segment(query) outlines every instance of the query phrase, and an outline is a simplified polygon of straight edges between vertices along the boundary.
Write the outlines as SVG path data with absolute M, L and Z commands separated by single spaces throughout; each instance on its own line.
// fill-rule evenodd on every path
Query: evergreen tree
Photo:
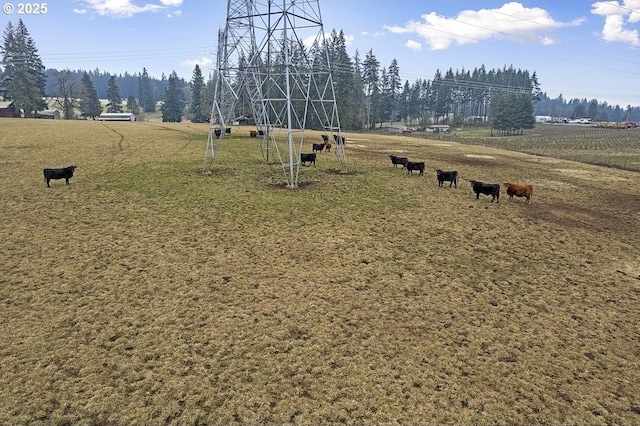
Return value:
M 3 56 L 2 63 L 4 70 L 0 79 L 2 83 L 2 94 L 5 99 L 13 101 L 15 108 L 24 110 L 26 117 L 32 117 L 37 111 L 46 109 L 47 105 L 44 100 L 46 79 L 44 72 L 45 69 L 39 56 L 35 44 L 21 18 L 15 28 L 10 21 L 5 30 L 1 52 Z
M 592 119 L 593 120 L 597 120 L 598 118 L 598 100 L 594 99 L 590 101 L 587 112 L 586 117 L 588 117 Z
M 81 91 L 80 110 L 82 115 L 95 119 L 96 116 L 99 116 L 102 111 L 102 107 L 98 98 L 96 90 L 87 72 L 84 73 L 80 83 L 81 87 Z
M 139 78 L 138 87 L 138 97 L 139 103 L 142 107 L 144 112 L 155 112 L 156 104 L 156 99 L 149 75 L 148 74 L 146 68 L 143 68 L 143 71 Z
M 541 95 L 541 91 L 537 75 L 538 74 L 534 71 L 532 75 L 531 74 L 532 95 L 534 104 L 540 101 Z
M 354 69 L 352 61 L 346 50 L 346 39 L 343 31 L 338 32 L 333 29 L 330 39 L 328 47 L 330 63 L 332 67 L 332 71 L 334 90 L 340 122 L 342 128 L 355 129 L 357 120 L 358 109 L 356 104 L 357 100 L 354 90 Z
M 107 98 L 108 102 L 106 108 L 106 113 L 116 113 L 123 112 L 122 104 L 122 100 L 120 94 L 118 84 L 117 86 L 115 75 L 112 75 L 108 81 Z
M 366 125 L 368 129 L 373 129 L 377 120 L 377 111 L 379 111 L 380 91 L 380 87 L 379 62 L 371 49 L 366 55 L 365 60 L 363 63 L 362 79 L 365 93 L 366 117 Z
M 182 119 L 183 111 L 185 106 L 184 95 L 179 78 L 174 70 L 169 76 L 163 99 L 163 103 L 161 107 L 162 115 L 162 122 L 180 122 Z
M 356 54 L 354 58 L 353 90 L 354 95 L 353 103 L 355 107 L 353 129 L 356 130 L 362 130 L 365 122 L 366 122 L 366 115 L 364 86 L 359 52 L 356 49 Z
M 402 85 L 400 77 L 399 67 L 396 59 L 394 57 L 387 71 L 387 85 L 385 88 L 385 97 L 388 103 L 387 107 L 389 111 L 389 117 L 391 124 L 400 119 L 400 98 Z
M 206 114 L 207 120 L 211 119 L 213 102 L 214 101 L 216 80 L 215 78 L 215 74 L 210 73 L 206 83 L 204 94 L 205 93 L 204 99 L 205 97 Z M 249 113 L 242 115 L 251 115 L 250 111 Z
M 209 117 L 206 113 L 205 104 L 206 106 L 206 90 L 203 77 L 199 65 L 196 64 L 194 70 L 191 82 L 191 104 L 190 108 L 191 116 L 191 121 L 194 123 L 204 123 L 208 122 Z
M 530 93 L 523 92 L 519 93 L 500 91 L 493 95 L 491 103 L 491 109 L 493 116 L 493 128 L 497 129 L 502 134 L 510 135 L 511 134 L 522 134 L 523 130 L 534 128 L 535 124 L 535 118 L 533 112 L 533 101 Z
M 407 114 L 406 119 L 408 124 L 414 124 L 415 120 L 419 120 L 420 116 L 420 102 L 421 84 L 421 80 L 419 79 L 409 86 L 408 96 L 406 100 L 407 106 L 405 109 Z M 408 84 L 408 80 L 406 85 Z
M 585 106 L 581 103 L 576 103 L 576 104 L 571 114 L 571 118 L 573 119 L 577 119 L 585 116 L 586 114 L 586 110 Z
M 388 120 L 391 112 L 389 107 L 390 105 L 388 98 L 389 92 L 389 80 L 386 69 L 384 66 L 381 71 L 380 78 L 380 85 L 381 91 L 379 100 L 378 104 L 379 112 L 378 117 L 381 128 L 384 121 Z
M 450 112 L 451 100 L 450 80 L 449 82 L 448 78 L 450 74 L 448 70 L 444 78 L 439 69 L 437 69 L 432 84 L 434 100 L 433 101 L 433 111 L 435 115 L 435 122 L 439 123 L 443 123 L 447 121 L 449 110 Z
M 411 93 L 411 87 L 407 79 L 404 85 L 402 91 L 400 95 L 399 104 L 399 119 L 406 124 L 410 123 L 409 122 L 410 110 L 411 103 L 410 105 Z
M 135 97 L 131 95 L 127 97 L 126 108 L 127 112 L 133 113 L 134 115 L 138 115 L 140 111 L 139 105 Z

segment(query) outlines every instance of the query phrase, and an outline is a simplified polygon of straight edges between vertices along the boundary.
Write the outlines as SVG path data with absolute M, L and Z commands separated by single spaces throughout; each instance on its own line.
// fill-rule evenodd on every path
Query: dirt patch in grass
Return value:
M 489 159 L 494 159 L 495 157 L 490 155 L 478 154 L 466 154 L 463 156 L 470 158 Z
M 596 170 L 570 169 L 554 169 L 554 171 L 574 177 L 587 180 L 612 181 L 624 181 L 629 179 L 624 177 L 614 176 L 610 174 L 604 174 L 600 173 Z

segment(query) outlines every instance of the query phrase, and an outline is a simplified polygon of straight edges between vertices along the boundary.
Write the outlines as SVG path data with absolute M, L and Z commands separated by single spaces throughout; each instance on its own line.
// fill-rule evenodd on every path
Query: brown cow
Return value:
M 526 203 L 530 204 L 533 193 L 532 185 L 528 185 L 509 183 L 504 183 L 504 186 L 511 200 L 514 195 L 518 197 L 526 197 Z

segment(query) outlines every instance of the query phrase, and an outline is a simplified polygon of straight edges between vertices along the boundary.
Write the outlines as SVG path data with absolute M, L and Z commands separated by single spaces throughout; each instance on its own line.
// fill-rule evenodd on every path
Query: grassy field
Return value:
M 448 141 L 381 135 L 347 134 L 347 174 L 341 173 L 334 153 L 320 153 L 317 165 L 302 168 L 298 189 L 285 189 L 280 165 L 264 163 L 257 142 L 243 129 L 224 141 L 210 173 L 202 174 L 207 125 L 1 119 L 0 124 L 0 321 L 0 424 L 20 425 L 303 424 L 640 424 L 640 173 Z M 502 195 L 499 205 L 473 195 L 468 180 L 530 183 L 535 187 L 532 205 Z M 425 177 L 392 168 L 387 155 L 396 153 L 427 162 Z M 78 165 L 70 186 L 59 180 L 45 187 L 41 168 Z M 435 168 L 460 171 L 459 188 L 437 187 Z M 306 152 L 321 137 L 309 133 Z

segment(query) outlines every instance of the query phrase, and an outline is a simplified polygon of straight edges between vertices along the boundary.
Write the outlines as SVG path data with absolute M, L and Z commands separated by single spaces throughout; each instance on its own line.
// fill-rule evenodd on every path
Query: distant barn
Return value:
M 101 121 L 132 121 L 130 122 L 136 121 L 136 119 L 135 114 L 131 113 L 101 113 L 99 117 L 97 118 Z
M 21 112 L 14 107 L 14 105 L 13 101 L 0 101 L 0 117 L 4 117 L 19 118 L 21 117 Z

